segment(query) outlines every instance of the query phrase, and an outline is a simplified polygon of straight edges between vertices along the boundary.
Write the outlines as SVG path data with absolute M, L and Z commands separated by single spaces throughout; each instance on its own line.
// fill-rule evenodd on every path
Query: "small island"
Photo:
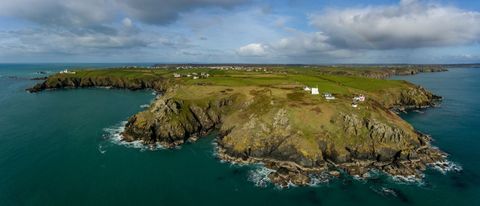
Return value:
M 385 79 L 393 75 L 411 75 L 423 72 L 437 72 L 446 71 L 443 67 L 425 65 L 365 66 L 251 65 L 157 65 L 147 68 L 130 67 L 105 69 L 77 70 L 53 74 L 27 91 L 38 92 L 49 89 L 93 87 L 109 87 L 135 90 L 152 89 L 160 94 L 148 108 L 129 118 L 122 136 L 125 141 L 140 141 L 144 144 L 172 148 L 187 142 L 192 142 L 213 132 L 217 133 L 216 142 L 218 158 L 233 163 L 260 163 L 273 170 L 269 177 L 272 182 L 283 187 L 293 184 L 298 185 L 309 185 L 313 176 L 325 175 L 340 176 L 341 172 L 365 178 L 371 170 L 381 171 L 394 176 L 419 178 L 429 165 L 444 162 L 447 155 L 430 144 L 432 138 L 417 131 L 399 116 L 397 112 L 434 106 L 441 98 L 419 86 L 403 81 Z

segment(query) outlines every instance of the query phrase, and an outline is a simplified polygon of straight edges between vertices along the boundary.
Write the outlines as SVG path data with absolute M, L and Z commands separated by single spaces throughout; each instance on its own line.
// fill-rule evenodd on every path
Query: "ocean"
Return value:
M 366 181 L 348 177 L 331 180 L 307 187 L 291 187 L 287 189 L 279 189 L 265 181 L 265 175 L 269 172 L 260 165 L 233 165 L 219 161 L 214 154 L 213 136 L 204 137 L 197 142 L 172 150 L 150 150 L 135 144 L 124 144 L 118 141 L 118 134 L 127 118 L 138 112 L 155 97 L 152 91 L 133 91 L 101 88 L 56 90 L 33 94 L 28 93 L 24 90 L 38 82 L 29 78 L 46 75 L 37 73 L 43 71 L 51 73 L 68 68 L 110 67 L 118 65 L 111 64 L 0 64 L 0 206 L 35 205 L 117 205 L 242 205 L 276 205 L 431 205 L 480 205 L 480 103 L 480 69 L 457 68 L 441 73 L 428 73 L 411 76 L 394 77 L 394 79 L 404 79 L 420 85 L 445 98 L 439 107 L 409 113 L 401 115 L 418 130 L 431 135 L 436 140 L 432 143 L 450 154 L 449 159 L 463 170 L 444 173 L 435 169 L 429 169 L 421 182 L 403 182 L 378 173 Z

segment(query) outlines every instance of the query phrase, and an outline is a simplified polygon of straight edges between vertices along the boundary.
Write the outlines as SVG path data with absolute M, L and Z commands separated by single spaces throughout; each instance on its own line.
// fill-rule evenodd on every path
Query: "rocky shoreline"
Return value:
M 220 131 L 216 141 L 216 147 L 218 158 L 231 163 L 250 164 L 260 163 L 274 171 L 269 176 L 271 182 L 282 187 L 286 187 L 291 184 L 298 185 L 309 185 L 312 181 L 312 177 L 329 175 L 335 177 L 345 174 L 366 178 L 371 170 L 377 170 L 393 176 L 421 178 L 429 164 L 444 161 L 447 155 L 430 144 L 431 137 L 417 132 L 419 145 L 409 150 L 396 150 L 384 149 L 360 152 L 347 150 L 352 154 L 345 157 L 341 156 L 335 156 L 336 150 L 330 154 L 326 151 L 322 152 L 323 156 L 312 162 L 300 157 L 291 158 L 291 155 L 298 156 L 290 149 L 277 150 L 281 153 L 262 150 L 249 150 L 248 154 L 235 152 L 231 147 L 226 145 L 223 138 L 231 134 L 231 130 L 222 128 L 225 112 L 221 109 L 234 105 L 235 98 L 230 96 L 208 103 L 208 106 L 204 107 L 178 100 L 170 99 L 168 95 L 157 99 L 146 112 L 135 115 L 129 119 L 122 137 L 126 142 L 141 140 L 147 145 L 161 145 L 166 148 L 174 148 L 186 142 L 193 142 L 213 131 Z M 363 123 L 354 117 L 345 116 L 343 121 L 350 122 L 341 124 L 349 125 L 353 123 L 352 128 L 346 128 L 346 131 L 353 131 L 362 125 L 372 129 L 372 139 L 377 135 L 383 138 L 405 138 L 403 133 L 371 120 L 367 120 Z M 440 101 L 439 96 L 431 96 L 431 103 L 422 102 L 418 105 L 406 105 L 401 108 L 423 108 L 435 105 L 432 101 Z M 150 115 L 149 111 L 157 115 L 148 121 L 145 117 Z M 182 119 L 171 118 L 175 116 L 186 116 Z M 276 129 L 280 131 L 285 130 L 280 127 Z M 187 115 L 180 113 L 187 110 Z
M 303 186 L 312 185 L 314 178 L 319 177 L 337 178 L 345 174 L 351 176 L 358 177 L 362 179 L 368 179 L 371 171 L 379 171 L 391 176 L 404 179 L 414 179 L 419 180 L 423 178 L 423 172 L 430 166 L 434 165 L 440 169 L 447 171 L 449 166 L 448 164 L 438 164 L 445 161 L 447 154 L 433 147 L 429 144 L 417 149 L 417 155 L 416 159 L 386 161 L 382 161 L 363 159 L 352 159 L 351 161 L 342 163 L 336 163 L 331 160 L 327 160 L 313 167 L 306 167 L 291 161 L 281 161 L 270 158 L 240 157 L 231 156 L 226 149 L 217 143 L 216 150 L 217 156 L 220 160 L 235 164 L 261 164 L 272 171 L 268 176 L 271 183 L 280 187 L 289 187 L 290 185 Z

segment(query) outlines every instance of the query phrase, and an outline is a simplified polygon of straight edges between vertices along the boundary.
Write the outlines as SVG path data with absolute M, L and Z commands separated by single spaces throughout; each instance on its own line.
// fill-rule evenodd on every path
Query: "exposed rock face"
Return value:
M 306 140 L 301 138 L 302 134 L 301 131 L 294 129 L 290 124 L 285 109 L 280 109 L 274 114 L 272 119 L 262 120 L 252 115 L 246 123 L 230 130 L 230 132 L 223 131 L 220 133 L 227 134 L 218 141 L 228 154 L 239 158 L 246 159 L 250 157 L 261 158 L 270 158 L 282 161 L 292 161 L 304 166 L 315 166 L 317 161 L 322 159 L 322 152 L 317 148 L 310 148 L 305 145 L 310 145 Z
M 342 126 L 343 131 L 335 131 L 335 134 L 328 134 L 324 137 L 318 137 L 319 142 L 315 143 L 302 144 L 306 141 L 301 131 L 293 129 L 283 109 L 279 109 L 272 122 L 262 121 L 255 117 L 251 117 L 247 123 L 235 129 L 219 140 L 219 154 L 221 158 L 228 161 L 249 163 L 254 162 L 264 162 L 268 168 L 277 170 L 269 176 L 273 182 L 286 187 L 290 181 L 301 186 L 310 183 L 312 175 L 319 175 L 327 171 L 330 165 L 334 165 L 334 170 L 341 169 L 352 175 L 364 176 L 372 169 L 380 170 L 393 175 L 413 176 L 420 177 L 422 171 L 426 169 L 426 165 L 445 159 L 445 154 L 429 145 L 429 138 L 419 133 L 410 133 L 398 127 L 386 124 L 375 119 L 361 119 L 355 115 L 340 114 L 333 122 Z M 335 140 L 327 138 L 330 135 L 335 135 L 345 139 L 361 139 L 361 141 L 347 141 L 350 143 L 334 145 Z
M 347 70 L 320 70 L 321 73 L 332 75 L 353 76 L 360 76 L 368 78 L 383 79 L 389 78 L 389 77 L 397 75 L 414 75 L 420 73 L 441 72 L 448 71 L 447 69 L 440 66 L 420 66 L 418 67 L 412 67 L 408 68 L 404 67 L 394 68 L 380 68 L 373 70 L 365 70 L 360 72 L 356 71 L 357 72 L 351 72 Z
M 42 83 L 38 84 L 31 88 L 27 89 L 27 91 L 32 92 L 39 92 L 48 89 L 70 88 L 89 87 L 112 87 L 117 88 L 134 90 L 145 89 L 154 89 L 158 91 L 165 91 L 169 85 L 167 80 L 159 78 L 149 79 L 132 79 L 109 77 L 88 77 L 66 76 L 53 76 Z
M 138 113 L 129 119 L 124 134 L 124 140 L 129 141 L 141 140 L 146 144 L 160 144 L 166 147 L 174 147 L 189 141 L 194 141 L 199 137 L 207 134 L 214 129 L 218 128 L 222 120 L 222 115 L 232 104 L 235 97 L 229 96 L 230 97 L 220 98 L 201 104 L 194 102 L 189 102 L 167 97 L 160 97 L 152 104 L 148 110 Z
M 433 94 L 422 87 L 410 84 L 410 87 L 406 88 L 394 93 L 390 92 L 385 92 L 384 100 L 380 102 L 385 108 L 396 111 L 404 111 L 410 109 L 418 109 L 423 108 L 432 107 L 436 105 L 441 101 L 442 97 Z

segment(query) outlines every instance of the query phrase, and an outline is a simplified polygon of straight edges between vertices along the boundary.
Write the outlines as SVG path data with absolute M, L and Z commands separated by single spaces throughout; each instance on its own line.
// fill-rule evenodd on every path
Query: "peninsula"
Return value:
M 214 131 L 218 132 L 217 143 L 218 157 L 223 160 L 238 163 L 262 163 L 267 167 L 274 170 L 269 176 L 272 182 L 283 187 L 291 183 L 298 185 L 308 185 L 313 177 L 324 174 L 337 176 L 343 173 L 365 177 L 372 168 L 396 176 L 419 178 L 428 165 L 444 161 L 447 155 L 431 145 L 430 137 L 419 132 L 396 114 L 400 111 L 434 106 L 441 98 L 419 86 L 403 81 L 384 79 L 392 75 L 409 75 L 425 72 L 446 71 L 440 66 L 394 66 L 390 67 L 370 66 L 361 67 L 351 66 L 223 65 L 156 65 L 148 68 L 117 68 L 67 71 L 52 75 L 28 90 L 34 92 L 50 89 L 92 87 L 109 87 L 135 90 L 142 89 L 153 89 L 160 94 L 148 108 L 129 118 L 123 136 L 124 141 L 140 141 L 147 145 L 159 145 L 170 148 L 196 140 Z

